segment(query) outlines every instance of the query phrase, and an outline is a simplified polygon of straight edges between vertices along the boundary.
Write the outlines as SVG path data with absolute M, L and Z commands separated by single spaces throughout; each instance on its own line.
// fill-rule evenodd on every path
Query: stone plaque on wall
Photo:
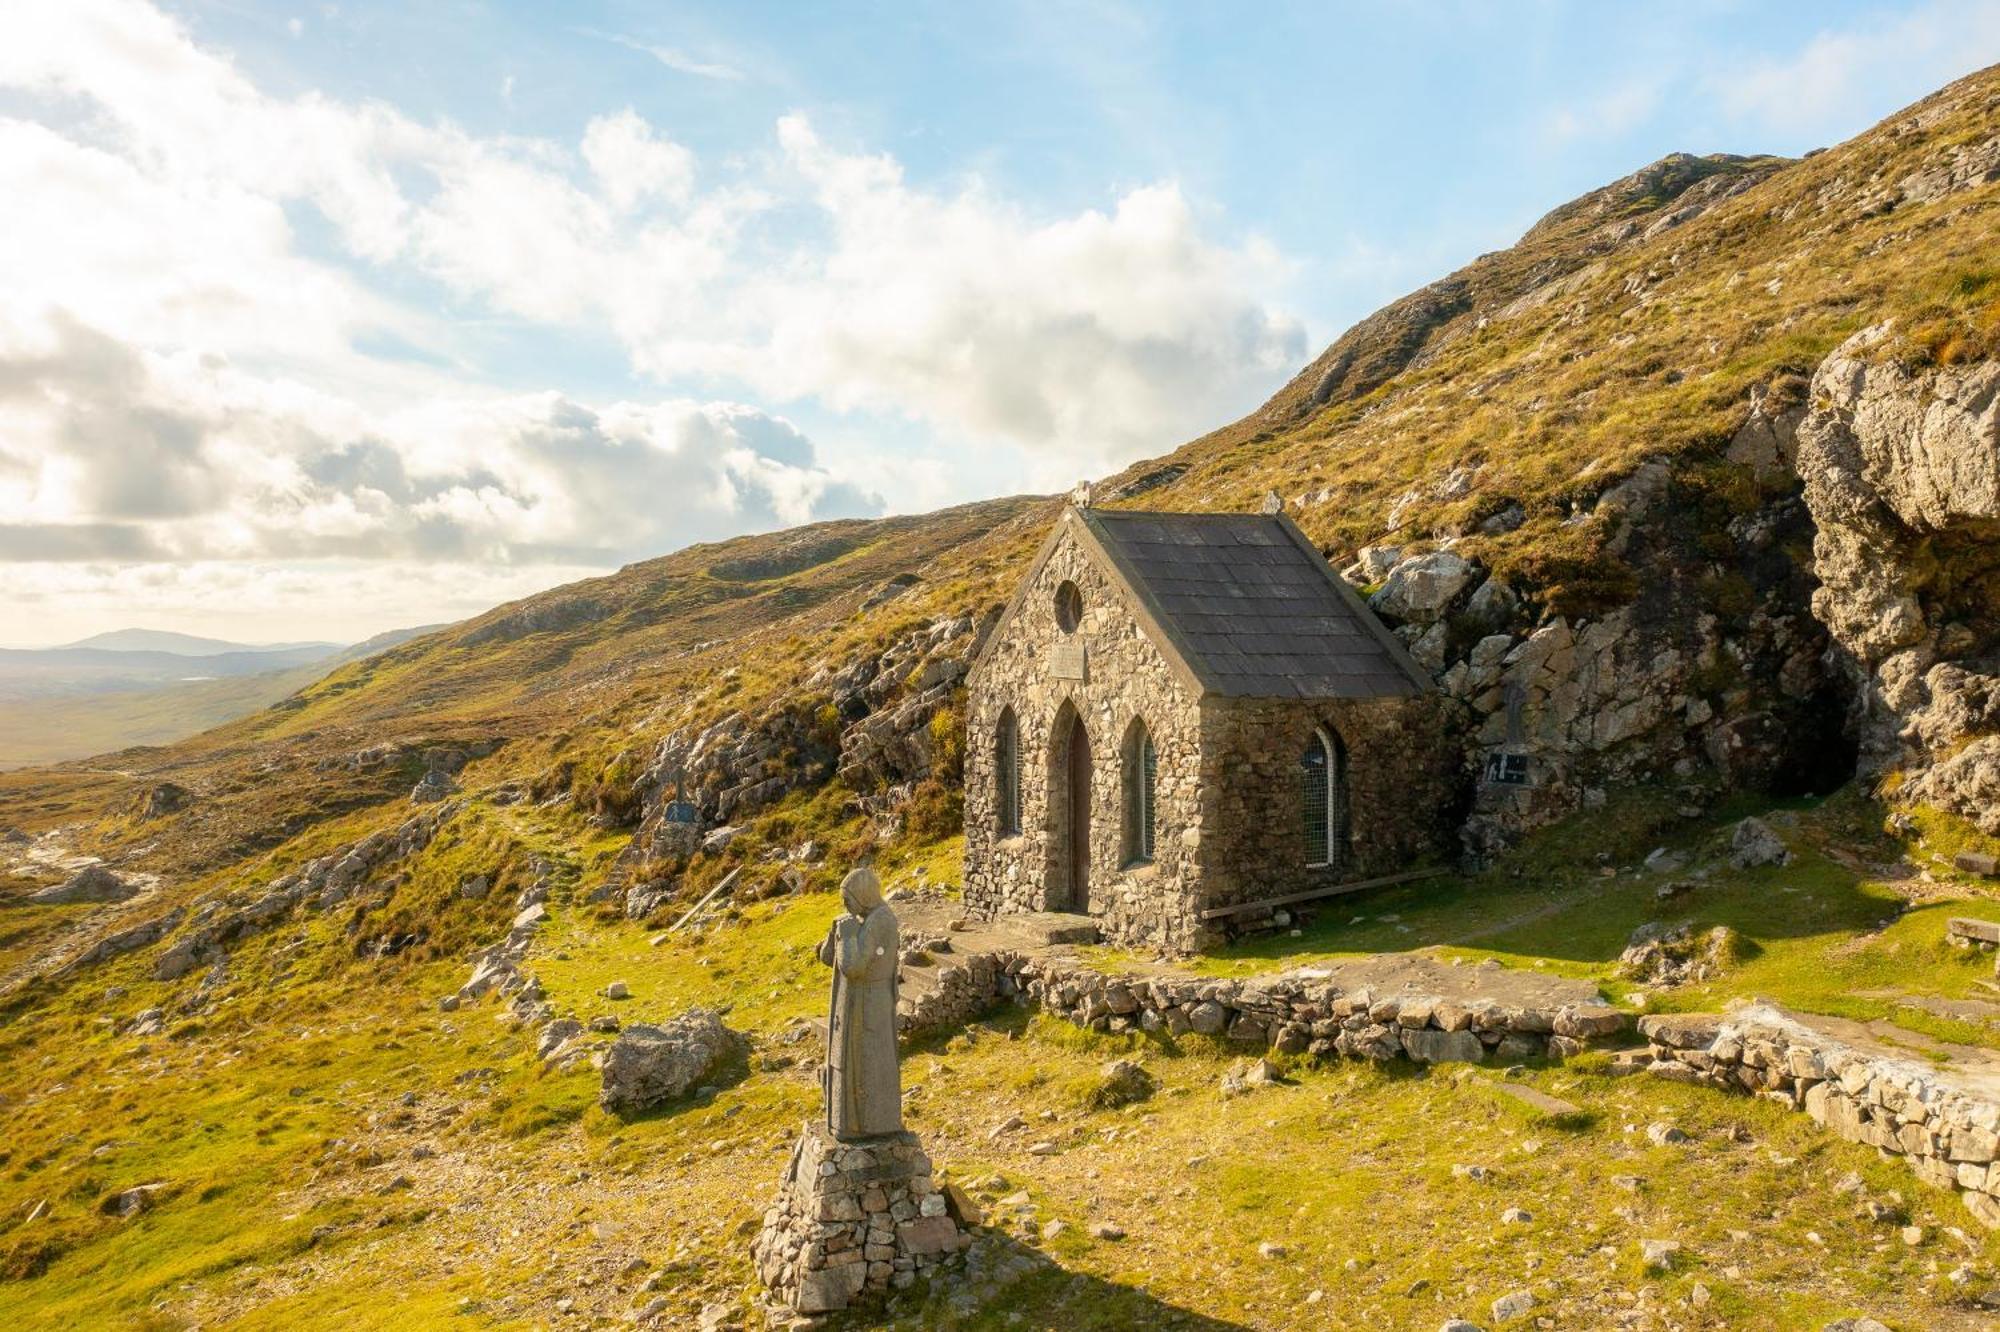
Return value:
M 1084 646 L 1079 643 L 1062 643 L 1055 646 L 1051 654 L 1051 673 L 1054 678 L 1081 681 L 1087 681 L 1087 660 Z

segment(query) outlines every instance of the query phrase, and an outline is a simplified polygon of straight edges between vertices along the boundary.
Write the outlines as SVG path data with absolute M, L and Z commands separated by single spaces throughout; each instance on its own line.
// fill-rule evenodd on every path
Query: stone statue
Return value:
M 896 1133 L 902 1129 L 897 1047 L 897 975 L 900 951 L 897 918 L 883 900 L 879 882 L 873 871 L 862 867 L 849 872 L 840 888 L 847 913 L 834 920 L 817 956 L 833 969 L 826 1066 L 823 1073 L 827 1126 L 838 1140 L 849 1141 Z

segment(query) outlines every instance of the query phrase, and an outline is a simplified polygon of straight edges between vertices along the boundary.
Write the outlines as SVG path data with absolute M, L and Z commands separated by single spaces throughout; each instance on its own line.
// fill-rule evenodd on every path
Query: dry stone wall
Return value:
M 1020 610 L 974 674 L 968 701 L 965 803 L 967 905 L 980 915 L 1071 909 L 1061 830 L 1068 815 L 1067 770 L 1061 732 L 1072 714 L 1082 718 L 1091 753 L 1088 912 L 1107 937 L 1134 944 L 1186 949 L 1199 943 L 1198 895 L 1204 867 L 1202 841 L 1212 820 L 1204 805 L 1201 748 L 1202 714 L 1197 700 L 1126 608 L 1121 591 L 1074 538 L 1066 535 L 1022 594 Z M 1146 726 L 1156 750 L 1155 853 L 1150 864 L 1130 864 L 1125 853 L 1122 768 L 1133 724 Z M 1006 835 L 998 826 L 995 743 L 1002 711 L 1011 705 L 1017 717 L 1020 833 Z M 1066 632 L 1056 621 L 1056 592 L 1066 580 L 1078 586 L 1083 610 L 1077 629 Z M 1066 678 L 1056 669 L 1055 657 L 1082 648 L 1085 679 Z
M 1002 952 L 964 956 L 940 966 L 928 988 L 907 987 L 899 1025 L 907 1032 L 960 1026 L 1004 1001 L 1030 1005 L 1083 1027 L 1104 1032 L 1138 1031 L 1213 1036 L 1256 1050 L 1327 1058 L 1410 1059 L 1419 1063 L 1514 1061 L 1571 1055 L 1629 1028 L 1630 1015 L 1606 1004 L 1576 1004 L 1547 1008 L 1512 1005 L 1489 999 L 1458 999 L 1344 988 L 1321 974 L 1305 971 L 1250 981 L 1171 976 L 1110 976 L 1074 959 Z
M 1921 1179 L 1960 1192 L 1967 1208 L 1985 1225 L 2000 1228 L 2000 1103 L 1951 1087 L 1937 1069 L 1863 1050 L 1802 1024 L 1768 1005 L 1749 1005 L 1728 1015 L 1664 1015 L 1641 1018 L 1638 1028 L 1650 1043 L 1650 1073 L 1674 1080 L 1763 1095 L 1802 1110 L 1839 1137 L 1906 1157 Z

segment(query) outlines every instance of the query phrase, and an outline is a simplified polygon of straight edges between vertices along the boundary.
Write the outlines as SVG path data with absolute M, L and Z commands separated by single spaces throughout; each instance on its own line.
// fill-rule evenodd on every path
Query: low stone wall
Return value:
M 1628 1028 L 1631 1016 L 1606 1004 L 1579 1004 L 1550 1009 L 1512 1006 L 1491 1000 L 1452 1000 L 1416 994 L 1374 994 L 1365 988 L 1350 990 L 1310 970 L 1247 981 L 1179 977 L 1111 976 L 1075 960 L 1004 952 L 941 956 L 927 986 L 906 991 L 899 1022 L 905 1032 L 962 1026 L 1003 1000 L 1036 1005 L 1050 1014 L 1101 1032 L 1140 1031 L 1214 1036 L 1260 1051 L 1387 1060 L 1402 1056 L 1424 1063 L 1563 1057 Z
M 1939 1070 L 1913 1061 L 1864 1050 L 1804 1025 L 1767 1005 L 1749 1005 L 1726 1015 L 1663 1015 L 1640 1018 L 1639 1028 L 1650 1044 L 1650 1073 L 1680 1081 L 1763 1095 L 1804 1111 L 1837 1136 L 1906 1157 L 1921 1179 L 1959 1190 L 1968 1209 L 1986 1226 L 2000 1228 L 2000 1105 L 1951 1086 Z

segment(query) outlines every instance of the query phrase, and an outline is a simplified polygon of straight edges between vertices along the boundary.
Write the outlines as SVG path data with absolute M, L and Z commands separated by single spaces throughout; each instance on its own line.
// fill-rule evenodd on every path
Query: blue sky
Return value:
M 32 13 L 0 56 L 0 188 L 39 204 L 0 276 L 0 417 L 1 635 L 47 642 L 134 621 L 238 637 L 343 637 L 446 616 L 696 540 L 816 518 L 919 508 L 1006 491 L 1055 488 L 1178 444 L 1251 408 L 1353 319 L 1519 234 L 1546 210 L 1673 150 L 1798 153 L 1837 141 L 2000 54 L 2000 3 L 1258 5 L 276 4 L 81 0 Z

